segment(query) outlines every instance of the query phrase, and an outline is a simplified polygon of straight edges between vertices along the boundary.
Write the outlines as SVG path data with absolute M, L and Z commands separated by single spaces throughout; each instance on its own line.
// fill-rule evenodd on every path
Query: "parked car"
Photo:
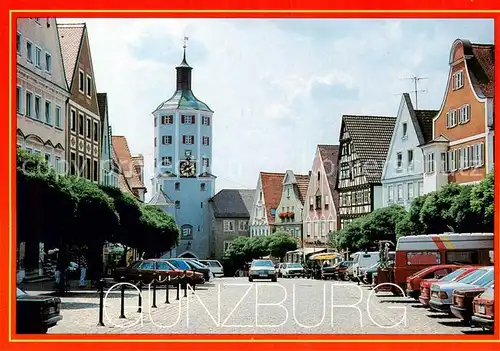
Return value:
M 357 281 L 361 281 L 364 275 L 364 271 L 368 268 L 372 266 L 380 260 L 380 254 L 377 250 L 372 252 L 357 252 L 354 257 L 353 262 L 353 280 Z
M 196 260 L 192 259 L 181 259 L 190 266 L 191 270 L 202 273 L 205 281 L 209 281 L 213 279 L 213 275 L 210 269 L 206 266 Z
M 194 276 L 193 283 L 198 284 L 204 284 L 206 279 L 205 280 L 205 275 L 201 272 L 195 272 L 193 271 L 193 267 L 190 265 L 184 260 L 182 259 L 171 258 L 162 260 L 167 262 L 173 266 L 178 270 L 182 271 L 182 272 L 186 271 L 186 275 L 189 277 Z M 198 268 L 195 270 L 198 271 Z
M 364 271 L 364 275 L 362 279 L 363 283 L 370 285 L 372 284 L 373 280 L 373 275 L 377 273 L 378 267 L 380 266 L 380 262 L 377 262 L 377 263 L 373 265 L 365 270 Z M 390 261 L 388 263 L 389 266 L 393 265 L 393 263 L 394 262 Z
M 436 281 L 456 270 L 463 267 L 463 265 L 450 264 L 446 265 L 437 265 L 426 268 L 419 271 L 411 275 L 407 278 L 406 295 L 413 298 L 417 300 L 420 294 L 420 284 L 422 280 L 427 279 L 435 279 Z
M 460 268 L 440 279 L 433 279 L 429 278 L 427 279 L 423 279 L 420 284 L 420 295 L 418 299 L 422 305 L 427 306 L 429 305 L 430 295 L 430 288 L 433 283 L 440 282 L 453 282 L 458 280 L 478 269 L 478 267 L 468 267 L 466 268 Z
M 61 303 L 60 298 L 37 295 L 30 295 L 18 288 L 16 290 L 16 330 L 18 334 L 44 334 L 52 327 L 64 318 L 60 315 Z
M 217 260 L 199 260 L 199 262 L 209 267 L 209 268 L 212 272 L 214 276 L 215 277 L 220 276 L 224 276 L 224 272 L 222 264 Z
M 279 276 L 280 276 L 284 278 L 295 277 L 305 277 L 306 273 L 304 267 L 299 263 L 285 263 L 280 265 L 279 272 Z
M 258 259 L 260 260 L 253 260 L 250 266 L 248 277 L 251 283 L 254 279 L 271 279 L 271 281 L 276 282 L 277 280 L 277 274 L 276 270 L 272 261 L 270 260 Z
M 113 270 L 112 275 L 115 281 L 120 281 L 123 276 L 127 282 L 137 282 L 140 280 L 145 284 L 149 284 L 153 279 L 153 274 L 156 273 L 157 277 L 162 280 L 169 275 L 172 280 L 177 278 L 180 275 L 184 274 L 184 269 L 179 269 L 166 260 L 160 259 L 150 259 L 146 260 L 135 261 L 133 264 L 127 267 L 119 267 Z M 202 284 L 203 276 L 201 273 L 195 273 L 188 267 L 186 274 L 189 282 L 194 282 L 197 284 Z
M 450 307 L 452 303 L 452 296 L 454 291 L 459 289 L 476 288 L 490 285 L 494 278 L 494 270 L 492 266 L 486 267 L 479 268 L 465 277 L 455 282 L 437 283 L 433 283 L 431 286 L 431 297 L 429 304 L 432 309 L 443 312 L 450 312 Z
M 474 288 L 455 290 L 453 294 L 452 304 L 450 307 L 451 313 L 462 321 L 467 324 L 469 324 L 473 313 L 473 299 L 477 296 L 481 294 L 491 286 L 494 286 L 492 281 L 489 286 Z
M 471 319 L 471 323 L 473 326 L 477 326 L 493 331 L 494 323 L 494 287 L 492 286 L 480 295 L 474 298 L 473 303 L 473 315 Z

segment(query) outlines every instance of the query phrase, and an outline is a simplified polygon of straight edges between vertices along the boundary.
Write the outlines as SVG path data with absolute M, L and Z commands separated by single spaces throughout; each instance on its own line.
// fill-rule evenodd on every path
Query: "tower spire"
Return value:
M 183 59 L 179 66 L 176 67 L 177 73 L 177 90 L 181 90 L 183 91 L 187 90 L 191 90 L 191 73 L 192 67 L 187 63 L 186 58 L 186 54 L 187 42 L 189 38 L 186 36 L 184 37 L 183 52 Z

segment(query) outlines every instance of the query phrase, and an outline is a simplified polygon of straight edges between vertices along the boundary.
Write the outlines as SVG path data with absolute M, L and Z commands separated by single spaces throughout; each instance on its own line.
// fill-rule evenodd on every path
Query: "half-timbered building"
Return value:
M 396 121 L 396 117 L 380 116 L 365 116 L 343 115 L 342 120 L 339 143 L 340 151 L 338 162 L 338 173 L 336 188 L 339 194 L 339 207 L 338 212 L 342 229 L 355 219 L 365 215 L 382 206 L 382 192 L 381 177 Z

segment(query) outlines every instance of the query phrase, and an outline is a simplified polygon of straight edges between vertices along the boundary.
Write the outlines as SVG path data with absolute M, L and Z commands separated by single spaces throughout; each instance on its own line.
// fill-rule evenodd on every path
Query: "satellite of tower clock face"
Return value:
M 188 159 L 181 161 L 179 169 L 180 171 L 180 175 L 183 177 L 193 177 L 195 174 L 196 169 L 195 164 L 192 160 Z

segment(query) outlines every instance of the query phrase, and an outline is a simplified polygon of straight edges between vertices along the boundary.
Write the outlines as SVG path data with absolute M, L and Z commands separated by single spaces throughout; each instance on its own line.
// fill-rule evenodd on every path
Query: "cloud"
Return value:
M 259 171 L 283 172 L 288 168 L 305 175 L 312 165 L 316 144 L 337 144 L 342 114 L 370 114 L 395 115 L 401 98 L 398 94 L 414 90 L 411 81 L 401 79 L 412 75 L 427 76 L 420 86 L 428 92 L 419 96 L 419 108 L 439 108 L 447 80 L 449 51 L 453 41 L 459 37 L 476 42 L 493 43 L 493 20 L 369 20 L 327 19 L 186 19 L 64 19 L 59 22 L 86 21 L 88 26 L 97 87 L 99 91 L 108 93 L 111 123 L 115 134 L 127 136 L 132 153 L 144 153 L 146 165 L 145 175 L 151 196 L 150 179 L 153 174 L 153 121 L 151 112 L 174 93 L 175 85 L 175 67 L 182 59 L 183 36 L 189 36 L 187 59 L 193 69 L 193 92 L 215 111 L 213 122 L 213 172 L 217 177 L 216 188 L 255 187 Z

